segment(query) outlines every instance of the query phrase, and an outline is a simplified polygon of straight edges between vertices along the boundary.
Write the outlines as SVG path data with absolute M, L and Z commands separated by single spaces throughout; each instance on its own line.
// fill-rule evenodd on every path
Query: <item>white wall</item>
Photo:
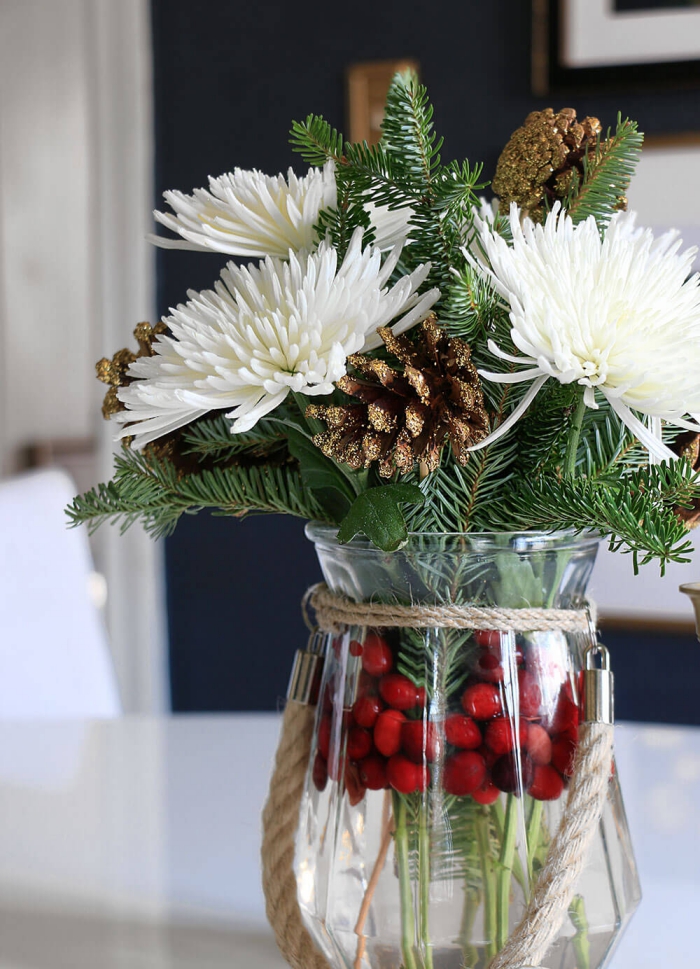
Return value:
M 100 416 L 100 402 L 105 388 L 95 380 L 94 361 L 131 343 L 134 324 L 153 317 L 154 261 L 144 237 L 150 227 L 152 202 L 152 137 L 151 53 L 148 0 L 2 0 L 0 7 L 0 474 L 16 470 L 18 449 L 35 440 L 94 437 L 98 443 L 99 478 L 108 478 L 111 466 L 111 432 Z M 95 543 L 98 567 L 106 574 L 108 586 L 107 620 L 123 705 L 126 711 L 158 710 L 167 704 L 160 550 L 136 529 L 126 539 L 104 528 Z

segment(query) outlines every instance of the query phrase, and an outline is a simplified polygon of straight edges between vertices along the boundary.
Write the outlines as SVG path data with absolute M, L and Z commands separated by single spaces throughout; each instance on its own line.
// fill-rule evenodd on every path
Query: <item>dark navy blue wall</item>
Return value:
M 700 129 L 699 92 L 621 93 L 540 100 L 529 94 L 529 5 L 521 0 L 432 0 L 431 4 L 361 0 L 335 5 L 270 1 L 257 5 L 227 0 L 152 0 L 155 73 L 157 192 L 174 187 L 187 192 L 237 165 L 277 173 L 292 164 L 303 169 L 285 142 L 291 119 L 320 112 L 336 127 L 344 127 L 344 71 L 349 62 L 409 56 L 417 59 L 434 102 L 436 126 L 445 137 L 444 156 L 483 160 L 490 175 L 504 142 L 531 109 L 572 104 L 582 114 L 594 114 L 611 125 L 619 112 L 638 119 L 643 129 L 654 134 Z M 166 546 L 173 705 L 176 710 L 271 709 L 284 691 L 293 649 L 306 639 L 297 604 L 302 592 L 319 577 L 300 522 L 274 517 L 236 521 L 200 516 L 184 520 Z M 699 651 L 688 637 L 669 643 L 636 637 L 634 647 L 621 641 L 616 657 L 620 686 L 620 713 L 630 718 L 700 721 L 696 695 Z M 169 250 L 159 255 L 159 313 L 186 299 L 186 288 L 210 288 L 225 258 Z M 646 683 L 657 684 L 670 655 L 683 662 L 668 681 L 663 708 L 650 702 Z

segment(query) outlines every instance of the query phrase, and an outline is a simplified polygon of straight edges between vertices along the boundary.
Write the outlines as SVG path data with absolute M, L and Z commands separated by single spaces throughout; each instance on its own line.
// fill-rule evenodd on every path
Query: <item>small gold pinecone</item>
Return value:
M 578 122 L 574 108 L 565 108 L 555 114 L 551 107 L 541 111 L 531 112 L 522 126 L 513 133 L 500 156 L 492 186 L 501 203 L 501 208 L 507 210 L 511 202 L 515 202 L 536 222 L 542 222 L 547 209 L 556 201 L 566 198 L 571 188 L 575 188 L 582 178 L 584 161 L 587 154 L 595 151 L 601 124 L 596 117 L 586 117 Z
M 435 317 L 431 316 L 422 324 L 419 339 L 414 343 L 408 335 L 395 335 L 389 327 L 378 330 L 387 350 L 404 366 L 397 368 L 384 361 L 359 354 L 350 355 L 349 362 L 357 374 L 343 376 L 336 384 L 340 389 L 361 402 L 335 406 L 309 405 L 306 416 L 324 420 L 328 429 L 314 437 L 314 442 L 327 456 L 358 469 L 377 462 L 380 476 L 387 478 L 397 472 L 408 473 L 416 462 L 424 463 L 430 472 L 438 466 L 443 445 L 448 438 L 456 458 L 463 466 L 469 458 L 468 448 L 483 439 L 488 434 L 489 422 L 484 405 L 479 376 L 470 359 L 470 348 L 464 341 L 449 337 L 439 328 Z
M 128 369 L 131 363 L 140 357 L 154 355 L 153 344 L 155 340 L 159 335 L 167 332 L 167 325 L 162 321 L 153 326 L 146 322 L 139 323 L 134 330 L 134 335 L 140 347 L 137 354 L 126 348 L 116 352 L 111 360 L 104 357 L 95 364 L 98 379 L 109 386 L 102 405 L 102 413 L 104 418 L 109 420 L 112 415 L 125 409 L 125 405 L 120 401 L 117 395 L 118 388 L 122 386 L 128 386 L 132 380 L 128 375 Z
M 700 434 L 690 431 L 679 436 L 671 447 L 679 456 L 687 459 L 695 471 L 700 471 Z M 675 512 L 680 519 L 685 522 L 688 528 L 692 529 L 700 525 L 700 501 L 696 501 L 692 508 L 676 507 Z

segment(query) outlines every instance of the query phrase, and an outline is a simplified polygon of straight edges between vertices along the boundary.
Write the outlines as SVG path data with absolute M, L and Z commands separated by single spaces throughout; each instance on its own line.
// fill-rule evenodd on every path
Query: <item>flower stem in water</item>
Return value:
M 509 793 L 507 800 L 497 879 L 497 949 L 500 951 L 507 941 L 509 932 L 509 910 L 513 863 L 515 848 L 517 828 L 517 805 L 515 796 Z
M 569 915 L 576 932 L 573 940 L 573 944 L 576 955 L 576 961 L 577 969 L 590 969 L 590 943 L 588 933 L 589 928 L 585 910 L 584 898 L 580 895 L 576 895 L 569 906 Z
M 481 900 L 480 891 L 469 885 L 465 885 L 462 922 L 460 929 L 460 943 L 463 954 L 463 964 L 466 969 L 475 969 L 479 956 L 477 948 L 472 942 L 472 934 L 477 911 Z
M 494 824 L 499 842 L 502 842 L 503 836 L 505 816 L 502 804 L 499 798 L 491 807 Z M 520 858 L 516 851 L 513 860 L 513 875 L 522 889 L 524 895 L 527 897 L 528 889 L 528 885 Z
M 527 854 L 528 876 L 531 891 L 533 886 L 533 863 L 539 849 L 541 834 L 541 828 L 543 809 L 543 802 L 533 798 L 530 815 L 527 824 L 526 836 L 527 842 Z
M 484 936 L 486 950 L 489 960 L 496 954 L 496 885 L 494 865 L 494 860 L 491 851 L 490 814 L 484 811 L 478 821 L 477 832 L 482 869 L 484 912 Z
M 394 809 L 395 825 L 394 838 L 398 873 L 401 911 L 402 952 L 404 969 L 417 969 L 414 946 L 415 936 L 415 921 L 409 859 L 409 852 L 408 831 L 406 821 L 406 808 L 404 800 L 398 793 L 394 793 Z
M 429 932 L 430 882 L 430 844 L 427 820 L 427 806 L 424 804 L 420 811 L 419 832 L 419 882 L 420 894 L 419 907 L 420 920 L 420 939 L 425 969 L 433 969 L 432 949 Z

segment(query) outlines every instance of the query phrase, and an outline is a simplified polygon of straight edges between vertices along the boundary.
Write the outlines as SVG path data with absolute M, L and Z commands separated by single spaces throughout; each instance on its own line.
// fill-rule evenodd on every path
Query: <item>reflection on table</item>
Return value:
M 266 923 L 259 874 L 260 816 L 280 721 L 276 714 L 48 723 L 0 723 L 0 969 L 284 969 Z M 612 969 L 639 969 L 695 965 L 697 950 L 694 938 L 700 894 L 700 729 L 622 724 L 617 729 L 617 757 L 645 898 L 611 963 Z

